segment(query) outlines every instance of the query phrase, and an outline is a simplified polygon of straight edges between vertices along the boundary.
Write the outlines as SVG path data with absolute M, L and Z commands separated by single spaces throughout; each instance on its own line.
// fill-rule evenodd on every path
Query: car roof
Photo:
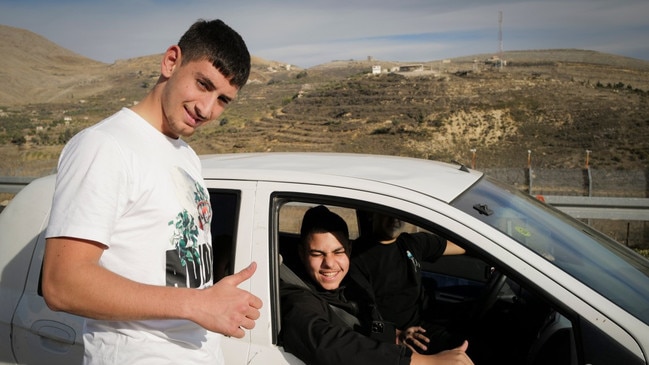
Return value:
M 392 185 L 426 194 L 446 202 L 451 201 L 475 183 L 482 176 L 481 172 L 475 171 L 458 164 L 454 165 L 437 161 L 406 157 L 365 154 L 343 153 L 289 152 L 268 152 L 264 153 L 244 153 L 209 155 L 201 156 L 205 180 L 216 179 L 235 179 L 259 181 L 294 182 L 311 183 L 352 187 L 366 187 L 371 183 Z

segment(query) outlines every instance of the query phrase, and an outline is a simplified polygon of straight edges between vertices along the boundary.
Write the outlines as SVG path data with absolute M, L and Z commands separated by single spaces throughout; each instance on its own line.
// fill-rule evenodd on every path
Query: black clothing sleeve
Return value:
M 355 331 L 337 319 L 326 300 L 316 293 L 305 288 L 292 285 L 282 284 L 281 289 L 281 311 L 282 319 L 281 334 L 282 344 L 287 352 L 292 353 L 307 364 L 324 365 L 336 365 L 343 364 L 366 365 L 384 364 L 405 365 L 410 363 L 411 351 L 404 346 L 382 342 L 375 340 Z
M 418 251 L 415 255 L 419 257 L 422 261 L 433 262 L 441 257 L 446 249 L 447 244 L 447 240 L 440 236 L 434 234 L 423 232 L 416 232 L 418 233 L 413 233 L 400 238 L 410 239 L 414 241 L 414 244 L 410 244 L 409 246 Z

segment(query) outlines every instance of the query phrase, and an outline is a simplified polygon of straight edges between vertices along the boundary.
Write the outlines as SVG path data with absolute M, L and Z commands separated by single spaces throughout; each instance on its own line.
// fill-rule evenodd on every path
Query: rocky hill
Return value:
M 601 168 L 624 169 L 646 169 L 649 156 L 649 70 L 645 61 L 629 60 L 628 64 L 586 63 L 584 59 L 607 56 L 595 52 L 572 50 L 546 52 L 561 55 L 562 61 L 544 60 L 545 51 L 530 52 L 528 60 L 521 57 L 500 70 L 480 60 L 468 62 L 457 61 L 424 63 L 422 71 L 370 74 L 371 66 L 377 64 L 389 69 L 396 66 L 387 62 L 343 62 L 316 67 L 305 71 L 301 78 L 276 76 L 266 85 L 247 86 L 240 101 L 231 113 L 245 122 L 210 126 L 203 135 L 211 136 L 205 150 L 228 151 L 328 150 L 394 154 L 459 161 L 469 164 L 475 148 L 477 167 L 525 167 L 529 154 L 535 167 L 575 168 L 583 166 L 589 149 L 589 164 Z M 267 114 L 257 119 L 243 112 L 259 109 Z M 283 88 L 282 98 L 270 99 L 270 90 Z M 267 102 L 260 105 L 260 96 Z M 609 57 L 620 62 L 616 55 Z M 637 63 L 642 67 L 630 67 Z M 579 61 L 570 62 L 571 57 Z
M 0 25 L 0 54 L 4 55 L 0 59 L 0 77 L 3 86 L 0 90 L 0 105 L 39 102 L 47 102 L 55 100 L 67 92 L 78 91 L 83 94 L 86 89 L 89 94 L 103 91 L 106 89 L 95 87 L 87 87 L 91 85 L 99 85 L 100 77 L 100 70 L 106 65 L 78 55 L 53 43 L 45 38 L 31 32 L 17 28 Z
M 477 55 L 405 65 L 397 62 L 374 60 L 333 62 L 304 70 L 289 67 L 283 63 L 255 58 L 249 84 L 243 88 L 236 103 L 216 122 L 207 126 L 190 140 L 199 153 L 262 151 L 345 151 L 401 155 L 460 161 L 478 168 L 523 167 L 529 162 L 540 168 L 581 168 L 588 153 L 591 167 L 610 170 L 647 170 L 649 158 L 649 62 L 585 50 L 537 50 L 505 52 L 506 66 L 500 68 L 490 55 Z M 131 105 L 142 97 L 157 80 L 160 54 L 105 64 L 88 59 L 61 48 L 42 37 L 24 30 L 0 25 L 0 77 L 3 81 L 0 98 L 0 152 L 9 157 L 0 162 L 0 175 L 40 173 L 30 169 L 52 169 L 64 140 L 81 128 L 96 122 L 121 107 Z M 372 66 L 381 66 L 382 73 L 372 75 Z

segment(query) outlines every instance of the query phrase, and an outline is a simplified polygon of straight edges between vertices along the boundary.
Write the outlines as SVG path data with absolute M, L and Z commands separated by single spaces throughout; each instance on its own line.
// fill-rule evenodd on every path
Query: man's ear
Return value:
M 164 54 L 162 59 L 161 66 L 161 75 L 165 77 L 165 78 L 169 78 L 172 74 L 176 67 L 179 67 L 181 62 L 181 51 L 180 47 L 176 45 L 171 45 Z
M 297 246 L 298 256 L 302 262 L 305 262 L 306 256 L 305 251 L 306 251 L 305 247 L 303 243 L 302 243 Z

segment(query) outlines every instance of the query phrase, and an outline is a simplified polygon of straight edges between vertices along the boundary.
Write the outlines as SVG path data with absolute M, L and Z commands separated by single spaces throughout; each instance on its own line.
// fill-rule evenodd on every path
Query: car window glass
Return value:
M 583 341 L 582 341 L 584 357 L 584 362 L 593 364 L 600 363 L 635 365 L 645 364 L 646 363 L 634 355 L 607 334 L 602 331 L 588 322 L 584 321 L 580 326 Z
M 210 197 L 213 214 L 211 224 L 212 245 L 214 260 L 214 282 L 217 282 L 225 276 L 233 274 L 233 264 L 235 255 L 236 229 L 237 225 L 240 200 L 240 196 L 238 192 L 234 191 L 210 190 Z
M 649 325 L 649 310 L 646 305 L 649 301 L 649 261 L 618 243 L 585 225 L 513 188 L 489 179 L 484 179 L 451 203 L 455 207 L 492 226 L 533 251 L 618 305 Z

